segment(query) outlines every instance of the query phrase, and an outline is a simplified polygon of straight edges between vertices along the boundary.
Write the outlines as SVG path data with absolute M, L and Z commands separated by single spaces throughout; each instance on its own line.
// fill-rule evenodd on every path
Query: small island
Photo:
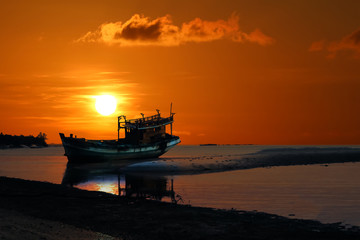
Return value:
M 218 144 L 209 143 L 207 144 L 201 144 L 198 146 L 218 146 Z
M 41 132 L 35 137 L 32 135 L 27 136 L 21 135 L 19 135 L 21 136 L 4 134 L 1 131 L 0 136 L 0 149 L 15 148 L 29 147 L 32 148 L 47 147 L 48 145 L 46 142 L 46 134 Z

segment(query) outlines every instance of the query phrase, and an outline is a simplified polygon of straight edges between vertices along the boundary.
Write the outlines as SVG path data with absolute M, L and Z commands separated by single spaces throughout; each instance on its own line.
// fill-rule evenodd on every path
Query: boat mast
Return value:
M 171 101 L 170 108 L 170 116 L 171 118 L 173 114 L 172 113 L 172 103 Z M 173 135 L 172 132 L 172 121 L 170 125 L 170 129 L 171 137 Z
M 120 138 L 120 127 L 121 129 L 120 124 L 121 116 L 118 116 L 118 142 Z
M 126 124 L 126 116 L 124 115 L 120 115 L 122 116 L 118 116 L 118 142 L 120 139 L 120 131 L 122 128 L 126 129 L 126 126 L 122 127 L 121 125 L 121 121 L 122 117 L 124 120 L 124 124 Z M 126 130 L 125 131 L 126 133 Z

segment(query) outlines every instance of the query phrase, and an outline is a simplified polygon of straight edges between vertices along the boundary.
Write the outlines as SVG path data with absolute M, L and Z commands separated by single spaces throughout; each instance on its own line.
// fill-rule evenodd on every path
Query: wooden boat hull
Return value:
M 97 140 L 90 141 L 83 139 L 74 138 L 70 137 L 65 137 L 64 134 L 60 133 L 61 138 L 65 152 L 65 156 L 67 156 L 69 162 L 97 162 L 119 160 L 135 159 L 156 158 L 160 156 L 166 152 L 180 142 L 179 137 L 175 136 L 168 138 L 164 139 L 161 141 L 149 144 L 131 145 L 133 144 L 121 144 L 114 141 L 105 141 Z

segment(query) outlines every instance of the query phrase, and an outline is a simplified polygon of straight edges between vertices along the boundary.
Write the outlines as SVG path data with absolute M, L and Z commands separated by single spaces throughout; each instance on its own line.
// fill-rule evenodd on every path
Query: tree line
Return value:
M 32 135 L 27 136 L 19 135 L 21 136 L 4 134 L 1 131 L 0 136 L 0 147 L 5 148 L 13 148 L 26 146 L 29 147 L 47 147 L 48 145 L 46 142 L 46 134 L 41 132 L 35 137 Z

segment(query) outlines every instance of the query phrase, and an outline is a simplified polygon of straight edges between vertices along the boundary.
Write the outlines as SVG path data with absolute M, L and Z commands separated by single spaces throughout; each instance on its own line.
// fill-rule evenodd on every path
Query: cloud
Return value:
M 255 29 L 253 32 L 247 33 L 241 31 L 239 25 L 239 17 L 233 13 L 228 20 L 207 21 L 197 18 L 189 22 L 184 23 L 179 27 L 173 24 L 170 15 L 168 15 L 151 20 L 147 17 L 135 13 L 127 22 L 114 22 L 102 24 L 97 30 L 88 32 L 76 41 L 79 42 L 98 42 L 111 45 L 130 46 L 145 46 L 149 45 L 170 46 L 176 46 L 191 42 L 208 42 L 223 39 L 227 39 L 236 42 L 251 42 L 263 45 L 268 45 L 274 43 L 274 39 L 262 33 L 259 29 Z
M 330 58 L 335 58 L 337 53 L 341 51 L 348 50 L 355 52 L 355 57 L 360 57 L 360 28 L 348 35 L 344 36 L 341 40 L 337 41 L 333 41 L 326 44 L 324 40 L 323 41 L 313 42 L 309 49 L 309 51 L 320 51 L 325 50 L 329 53 L 327 57 Z

